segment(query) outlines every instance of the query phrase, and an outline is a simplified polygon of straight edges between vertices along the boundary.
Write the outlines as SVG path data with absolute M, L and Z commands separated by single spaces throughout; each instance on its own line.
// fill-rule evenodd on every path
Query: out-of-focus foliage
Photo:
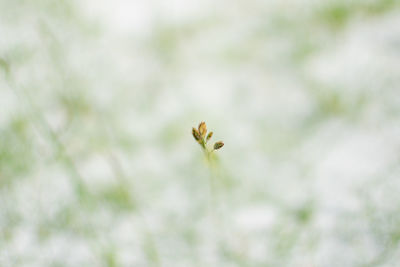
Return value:
M 397 0 L 275 1 L 99 1 L 1 0 L 0 5 L 0 266 L 345 266 L 396 266 L 400 260 L 400 186 L 399 175 L 400 127 L 400 4 Z M 200 121 L 206 121 L 209 128 L 215 130 L 213 140 L 224 140 L 225 146 L 218 153 L 217 166 L 209 169 L 198 146 L 192 141 L 191 130 Z

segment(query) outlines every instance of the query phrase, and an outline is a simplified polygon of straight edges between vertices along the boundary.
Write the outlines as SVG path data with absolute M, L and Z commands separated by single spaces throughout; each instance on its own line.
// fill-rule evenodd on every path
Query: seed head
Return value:
M 216 142 L 213 147 L 213 149 L 211 149 L 207 146 L 207 142 L 212 138 L 213 134 L 213 132 L 209 132 L 207 136 L 207 127 L 205 122 L 201 122 L 198 126 L 197 129 L 193 127 L 192 130 L 192 134 L 194 138 L 200 145 L 206 154 L 209 155 L 215 150 L 217 150 L 224 146 L 224 143 L 221 141 Z
M 204 138 L 205 137 L 207 132 L 207 128 L 205 122 L 201 122 L 198 127 L 198 130 L 202 138 Z
M 214 144 L 214 149 L 217 150 L 223 147 L 224 145 L 225 144 L 221 141 L 219 141 Z
M 201 138 L 202 139 L 200 134 L 197 129 L 196 130 L 193 126 L 192 130 L 192 134 L 194 138 L 197 142 L 201 142 Z
M 208 142 L 211 138 L 213 136 L 213 132 L 209 132 L 209 133 L 206 138 L 206 142 Z

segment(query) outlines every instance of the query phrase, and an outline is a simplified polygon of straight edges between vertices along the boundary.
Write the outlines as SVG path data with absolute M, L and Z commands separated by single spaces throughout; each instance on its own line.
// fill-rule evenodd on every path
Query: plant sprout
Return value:
M 213 136 L 213 132 L 209 132 L 207 136 L 207 127 L 205 122 L 201 122 L 198 127 L 198 129 L 197 129 L 193 127 L 192 130 L 192 134 L 194 138 L 200 145 L 206 154 L 209 159 L 210 154 L 224 146 L 224 143 L 221 141 L 215 142 L 211 149 L 207 146 L 208 142 L 211 138 Z

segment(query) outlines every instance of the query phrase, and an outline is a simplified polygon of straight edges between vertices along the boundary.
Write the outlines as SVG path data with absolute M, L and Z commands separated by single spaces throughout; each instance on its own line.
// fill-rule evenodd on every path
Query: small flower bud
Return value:
M 214 149 L 217 150 L 224 146 L 224 143 L 221 141 L 219 141 L 214 144 Z
M 201 141 L 201 137 L 200 134 L 197 129 L 193 128 L 192 129 L 192 134 L 194 138 L 197 142 L 200 142 Z
M 201 122 L 198 127 L 198 130 L 202 138 L 204 138 L 205 137 L 207 132 L 207 128 L 205 122 Z
M 209 132 L 209 133 L 206 138 L 206 142 L 210 141 L 209 140 L 209 138 L 210 140 L 213 134 L 213 132 Z

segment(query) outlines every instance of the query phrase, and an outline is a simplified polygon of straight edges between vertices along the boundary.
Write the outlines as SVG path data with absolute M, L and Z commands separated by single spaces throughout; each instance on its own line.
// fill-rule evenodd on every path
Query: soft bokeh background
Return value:
M 396 0 L 277 1 L 211 0 L 130 1 L 126 0 L 0 0 L 0 266 L 140 266 L 261 266 L 340 267 L 353 266 L 400 266 L 400 124 L 400 2 Z M 209 169 L 198 146 L 191 137 L 191 128 L 203 120 L 214 133 L 214 141 L 223 140 L 226 145 L 218 152 L 219 160 L 216 169 Z M 210 192 L 210 179 L 215 182 L 215 198 Z

